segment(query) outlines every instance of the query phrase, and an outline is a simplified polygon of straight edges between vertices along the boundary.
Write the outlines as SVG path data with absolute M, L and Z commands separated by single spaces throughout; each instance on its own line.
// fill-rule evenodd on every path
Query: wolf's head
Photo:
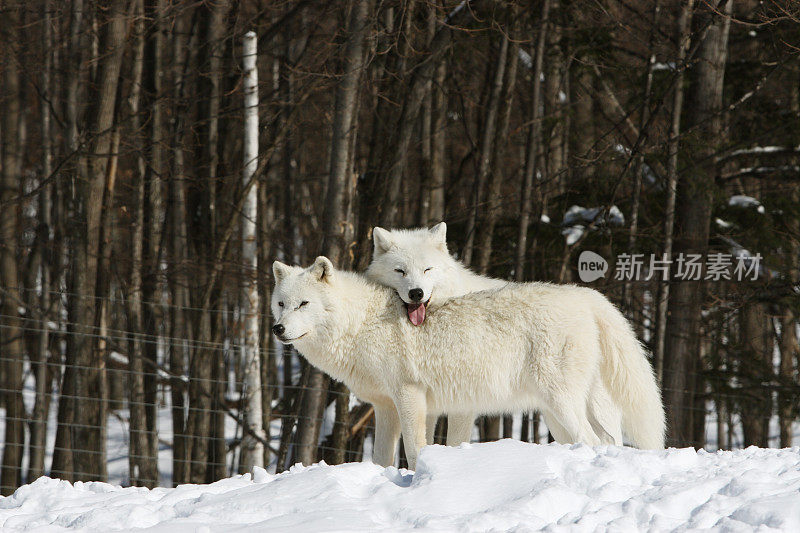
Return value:
M 289 266 L 278 261 L 273 262 L 273 273 L 276 285 L 271 298 L 271 310 L 275 320 L 272 330 L 275 335 L 282 343 L 287 344 L 310 340 L 324 323 L 326 315 L 325 310 L 329 305 L 330 298 L 328 289 L 335 275 L 333 264 L 325 257 L 319 256 L 313 265 L 305 269 L 294 266 Z
M 446 241 L 446 224 L 442 222 L 429 229 L 401 230 L 388 231 L 379 227 L 373 228 L 374 253 L 366 274 L 373 280 L 383 285 L 394 289 L 406 305 L 409 320 L 415 325 L 421 325 L 425 318 L 427 307 L 442 277 L 447 274 L 446 267 L 450 261 Z

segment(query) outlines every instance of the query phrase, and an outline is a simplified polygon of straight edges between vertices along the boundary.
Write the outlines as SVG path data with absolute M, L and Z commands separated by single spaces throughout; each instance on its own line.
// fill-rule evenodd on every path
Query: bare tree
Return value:
M 678 177 L 679 144 L 684 97 L 684 77 L 686 56 L 690 43 L 692 13 L 693 9 L 693 0 L 687 0 L 682 3 L 678 21 L 678 45 L 676 57 L 677 72 L 675 76 L 670 129 L 670 135 L 668 144 L 667 187 L 667 197 L 664 226 L 664 258 L 671 262 L 672 256 L 676 193 Z M 663 372 L 667 317 L 670 287 L 668 278 L 665 283 L 660 283 L 656 311 L 655 368 L 659 382 L 663 381 Z
M 38 342 L 35 354 L 36 395 L 30 432 L 28 481 L 34 480 L 44 474 L 44 466 L 47 426 L 50 403 L 50 386 L 51 373 L 48 367 L 50 337 L 46 322 L 50 316 L 49 311 L 51 306 L 52 240 L 51 234 L 52 230 L 53 191 L 56 187 L 45 183 L 41 193 L 38 207 L 40 220 L 39 234 L 40 258 L 39 271 L 41 287 L 39 301 L 40 314 Z M 42 143 L 42 176 L 44 180 L 49 180 L 53 170 L 52 124 L 49 103 L 52 97 L 53 35 L 52 20 L 50 14 L 51 4 L 47 0 L 42 3 L 42 44 L 45 54 L 41 78 L 41 98 L 42 106 L 40 123 Z
M 8 495 L 22 482 L 22 461 L 25 439 L 24 427 L 25 411 L 22 395 L 23 336 L 22 321 L 19 315 L 20 299 L 20 282 L 17 264 L 18 220 L 18 210 L 10 207 L 21 191 L 22 153 L 23 147 L 20 142 L 20 75 L 18 51 L 19 39 L 19 9 L 3 3 L 2 31 L 7 40 L 2 58 L 4 74 L 2 84 L 5 97 L 4 111 L 0 128 L 2 132 L 2 181 L 0 185 L 0 202 L 4 207 L 0 213 L 0 283 L 3 287 L 0 323 L 2 330 L 3 357 L 0 366 L 3 370 L 3 404 L 5 408 L 5 438 L 0 479 L 0 494 Z
M 689 122 L 686 129 L 691 132 L 684 143 L 693 153 L 694 163 L 677 183 L 675 249 L 677 253 L 705 255 L 708 249 L 711 214 L 717 168 L 713 155 L 721 142 L 722 124 L 720 115 L 730 20 L 731 3 L 723 0 L 716 7 L 709 6 L 705 11 L 703 19 L 712 18 L 698 46 L 697 61 L 693 66 L 689 94 Z M 684 281 L 676 283 L 668 304 L 664 358 L 663 388 L 671 441 L 675 443 L 691 442 L 693 393 L 696 375 L 693 371 L 699 350 L 701 311 L 704 291 L 701 282 Z
M 189 350 L 187 344 L 191 339 L 192 329 L 189 324 L 186 310 L 190 305 L 188 277 L 185 272 L 188 249 L 187 218 L 185 192 L 185 172 L 183 140 L 184 112 L 179 112 L 172 122 L 172 167 L 168 184 L 169 212 L 169 258 L 168 283 L 174 304 L 170 308 L 170 327 L 169 368 L 173 376 L 170 383 L 170 397 L 172 405 L 173 445 L 173 484 L 188 482 L 188 453 L 185 410 L 186 398 L 186 388 L 182 378 L 186 375 Z M 172 97 L 178 110 L 183 111 L 185 54 L 183 33 L 187 25 L 184 17 L 177 16 L 175 21 L 176 34 L 172 41 Z
M 143 248 L 144 238 L 146 191 L 146 161 L 140 156 L 134 208 L 134 219 L 131 244 L 132 260 L 128 302 L 129 321 L 134 331 L 130 341 L 129 368 L 128 382 L 129 390 L 130 436 L 129 443 L 129 477 L 132 485 L 156 486 L 158 480 L 157 461 L 155 455 L 150 453 L 149 436 L 146 419 L 145 370 L 144 330 L 142 292 Z M 135 35 L 133 81 L 128 101 L 135 130 L 139 129 L 139 110 L 145 49 L 144 8 L 141 2 L 137 2 L 134 14 L 134 31 Z M 153 368 L 149 366 L 148 371 L 153 374 Z
M 349 267 L 353 259 L 347 255 L 349 243 L 345 237 L 353 226 L 353 221 L 347 217 L 348 210 L 347 206 L 352 200 L 352 173 L 351 146 L 355 139 L 355 114 L 358 104 L 359 82 L 366 63 L 364 46 L 372 0 L 358 0 L 351 8 L 347 29 L 348 35 L 344 51 L 343 72 L 336 91 L 330 153 L 328 184 L 323 221 L 325 231 L 321 252 L 340 267 Z M 301 425 L 298 434 L 298 459 L 306 464 L 316 461 L 316 447 L 319 436 L 319 426 L 326 395 L 323 387 L 327 381 L 319 370 L 311 370 L 309 381 L 312 389 L 306 392 L 303 412 L 310 418 Z M 337 440 L 340 446 L 346 439 L 342 436 L 350 431 L 346 415 L 349 410 L 349 392 L 344 386 L 337 389 L 337 431 L 342 432 Z M 343 448 L 341 455 L 333 459 L 338 462 L 344 462 Z
M 490 67 L 494 66 L 493 79 L 488 98 L 485 118 L 483 122 L 480 143 L 478 150 L 478 160 L 477 173 L 473 188 L 471 204 L 471 212 L 467 221 L 466 232 L 466 240 L 462 252 L 462 261 L 467 265 L 471 264 L 478 221 L 487 180 L 492 162 L 493 148 L 504 83 L 509 44 L 505 36 L 501 34 L 499 47 L 495 60 L 488 63 Z
M 79 147 L 79 127 L 78 123 L 79 107 L 78 100 L 81 80 L 85 72 L 82 62 L 84 38 L 81 32 L 84 12 L 82 0 L 77 0 L 71 4 L 69 30 L 69 55 L 67 63 L 69 67 L 65 87 L 65 102 L 66 130 L 65 141 L 67 154 L 77 154 Z M 52 474 L 69 480 L 73 479 L 74 463 L 72 454 L 73 444 L 72 424 L 75 418 L 76 381 L 73 369 L 67 367 L 60 383 L 61 396 L 58 405 L 58 425 L 52 463 Z M 65 246 L 65 264 L 71 260 L 72 251 L 66 251 L 80 241 L 76 237 L 81 228 L 75 213 L 75 206 L 72 202 L 67 209 L 70 239 L 69 246 Z M 69 175 L 72 181 L 71 185 L 85 176 L 84 160 L 75 158 L 69 170 Z M 76 324 L 69 324 L 67 342 L 68 361 L 80 346 L 79 339 L 73 333 Z M 71 294 L 67 305 L 73 318 L 76 313 L 83 315 L 77 308 L 76 294 Z M 64 275 L 70 277 L 66 285 L 73 285 L 72 270 Z

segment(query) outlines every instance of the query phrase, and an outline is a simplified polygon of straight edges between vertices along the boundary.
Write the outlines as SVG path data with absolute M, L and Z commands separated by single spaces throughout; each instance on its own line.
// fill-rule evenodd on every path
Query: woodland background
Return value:
M 650 349 L 663 388 L 671 445 L 719 448 L 752 444 L 790 446 L 798 413 L 800 209 L 800 6 L 795 2 L 711 0 L 546 0 L 507 2 L 491 0 L 206 0 L 3 0 L 0 4 L 0 131 L 2 178 L 0 193 L 0 327 L 2 494 L 43 474 L 74 480 L 108 479 L 110 421 L 124 428 L 127 469 L 123 483 L 152 486 L 160 483 L 207 482 L 262 464 L 282 470 L 295 462 L 360 460 L 371 440 L 371 410 L 271 338 L 268 307 L 273 259 L 305 265 L 324 252 L 341 268 L 363 269 L 371 256 L 370 228 L 421 226 L 447 220 L 451 251 L 479 272 L 507 279 L 576 282 L 576 258 L 583 249 L 611 258 L 620 254 L 761 253 L 763 267 L 758 281 L 620 282 L 609 276 L 592 284 L 620 305 Z M 536 415 L 479 421 L 482 441 L 512 435 L 525 440 L 543 439 Z M 246 106 L 242 38 L 256 31 L 259 104 Z M 250 157 L 245 132 L 247 110 L 258 110 L 257 158 Z M 733 194 L 753 199 L 731 202 Z

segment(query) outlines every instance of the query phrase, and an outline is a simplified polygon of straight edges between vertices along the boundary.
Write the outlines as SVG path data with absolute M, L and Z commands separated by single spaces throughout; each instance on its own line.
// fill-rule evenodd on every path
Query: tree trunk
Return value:
M 761 447 L 768 447 L 768 427 L 771 414 L 771 393 L 761 385 L 773 380 L 773 334 L 770 319 L 763 304 L 747 301 L 740 311 L 740 341 L 741 347 L 738 374 L 739 380 L 745 388 L 741 405 L 741 416 L 744 444 L 746 446 L 753 445 Z
M 423 122 L 428 164 L 421 189 L 421 204 L 419 222 L 420 226 L 433 225 L 444 220 L 445 214 L 446 143 L 447 123 L 447 101 L 444 85 L 446 80 L 447 68 L 446 57 L 441 57 L 436 68 L 432 79 L 427 86 L 428 91 L 425 112 L 427 116 Z M 436 6 L 428 6 L 427 26 L 428 36 L 427 45 L 430 46 L 436 34 L 437 16 Z
M 352 190 L 350 186 L 352 167 L 350 156 L 355 134 L 355 113 L 361 76 L 365 66 L 364 42 L 368 27 L 368 21 L 372 0 L 359 0 L 352 5 L 348 27 L 348 37 L 345 47 L 342 76 L 336 90 L 335 104 L 331 143 L 328 184 L 322 225 L 325 231 L 321 252 L 340 268 L 350 269 L 351 259 L 346 254 L 349 244 L 345 238 L 348 227 L 352 227 L 353 220 L 347 218 L 347 205 L 351 202 Z M 309 383 L 311 388 L 305 393 L 302 414 L 307 419 L 299 425 L 297 458 L 306 465 L 316 461 L 321 417 L 325 408 L 327 378 L 317 369 L 310 369 Z M 349 412 L 349 391 L 341 385 L 337 390 L 337 426 L 334 430 L 335 454 L 332 461 L 343 463 L 349 425 L 346 419 Z
M 781 333 L 779 346 L 780 350 L 779 383 L 781 387 L 778 397 L 778 410 L 780 430 L 780 448 L 792 447 L 793 443 L 793 430 L 792 425 L 795 418 L 795 404 L 796 393 L 792 390 L 797 384 L 796 365 L 800 365 L 800 345 L 797 334 L 797 324 L 798 314 L 792 307 L 786 306 L 780 319 Z M 796 219 L 790 222 L 793 236 L 787 246 L 785 274 L 789 282 L 796 286 L 800 280 L 800 220 Z M 792 189 L 791 196 L 795 205 L 800 205 L 800 186 L 796 185 Z
M 542 0 L 542 8 L 531 76 L 532 80 L 532 95 L 531 124 L 526 152 L 526 157 L 521 196 L 520 216 L 519 220 L 514 272 L 516 281 L 521 282 L 526 279 L 526 259 L 528 252 L 528 232 L 532 209 L 532 200 L 534 185 L 541 160 L 542 104 L 542 78 L 544 57 L 549 21 L 550 0 Z
M 664 258 L 668 261 L 672 260 L 673 232 L 675 213 L 676 192 L 678 179 L 679 145 L 681 118 L 684 98 L 684 75 L 686 55 L 690 42 L 693 0 L 685 0 L 681 7 L 678 23 L 678 47 L 676 57 L 676 64 L 679 69 L 675 76 L 670 133 L 668 142 L 667 187 L 667 200 L 665 210 L 664 233 Z M 658 280 L 659 288 L 657 295 L 655 353 L 655 363 L 656 375 L 659 381 L 663 383 L 663 374 L 668 305 L 670 288 L 669 277 L 666 281 Z
M 144 117 L 148 126 L 146 132 L 149 138 L 144 147 L 146 162 L 144 177 L 144 209 L 142 283 L 143 317 L 143 331 L 149 341 L 143 344 L 147 371 L 144 376 L 145 412 L 147 447 L 144 451 L 155 470 L 157 480 L 158 430 L 157 426 L 158 392 L 158 377 L 153 370 L 157 366 L 159 329 L 163 314 L 159 304 L 164 290 L 159 286 L 160 252 L 163 214 L 161 177 L 164 172 L 162 157 L 162 145 L 167 138 L 162 111 L 161 78 L 163 74 L 162 56 L 162 22 L 163 0 L 145 0 L 145 18 L 149 23 L 149 31 L 145 38 L 143 82 L 145 111 Z
M 133 331 L 130 340 L 128 384 L 130 428 L 129 449 L 129 479 L 131 485 L 154 487 L 158 481 L 156 457 L 150 454 L 149 439 L 146 417 L 147 399 L 145 395 L 144 339 L 149 339 L 145 335 L 143 323 L 142 284 L 143 253 L 145 215 L 145 161 L 141 156 L 138 161 L 138 182 L 135 187 L 134 220 L 131 235 L 131 250 L 132 256 L 131 275 L 128 300 L 129 326 Z M 135 11 L 134 33 L 136 38 L 133 61 L 133 80 L 129 102 L 134 131 L 139 131 L 140 126 L 139 111 L 142 75 L 144 64 L 144 6 L 139 2 Z M 146 370 L 151 373 L 155 370 L 151 367 Z
M 481 128 L 482 133 L 478 150 L 478 166 L 473 186 L 470 213 L 465 231 L 466 239 L 462 252 L 462 260 L 465 265 L 471 265 L 481 204 L 487 179 L 491 169 L 493 150 L 498 117 L 504 84 L 505 74 L 508 52 L 508 39 L 503 34 L 497 55 L 488 65 L 495 65 L 493 80 L 488 99 L 485 119 Z
M 21 300 L 17 259 L 17 244 L 19 236 L 19 214 L 20 204 L 17 198 L 21 191 L 22 167 L 22 145 L 20 141 L 20 73 L 18 68 L 17 45 L 19 37 L 19 10 L 8 5 L 3 5 L 2 28 L 8 43 L 12 43 L 3 54 L 4 73 L 3 80 L 4 106 L 0 128 L 2 135 L 2 180 L 0 184 L 0 202 L 4 207 L 0 212 L 0 284 L 3 288 L 2 299 L 2 314 L 0 318 L 3 359 L 0 363 L 3 374 L 2 384 L 5 410 L 5 436 L 0 477 L 0 495 L 10 495 L 22 482 L 22 459 L 25 441 L 24 422 L 26 415 L 22 397 L 23 377 L 23 338 L 22 321 L 18 311 Z
M 556 21 L 550 25 L 546 36 L 547 40 L 544 70 L 545 75 L 543 93 L 545 110 L 545 114 L 550 120 L 550 127 L 545 129 L 543 138 L 546 150 L 545 155 L 545 165 L 547 178 L 556 185 L 559 193 L 564 193 L 569 182 L 562 171 L 565 167 L 565 147 L 563 141 L 566 126 L 565 121 L 568 116 L 562 115 L 565 95 L 568 94 L 563 84 L 566 73 L 564 69 L 565 65 L 565 54 L 562 48 L 561 40 L 563 31 L 556 15 L 564 9 L 559 0 L 550 0 L 551 20 Z
M 656 0 L 653 6 L 653 16 L 650 30 L 649 45 L 651 52 L 646 65 L 645 83 L 639 129 L 640 135 L 638 152 L 635 156 L 635 163 L 633 167 L 632 201 L 627 251 L 633 255 L 636 251 L 636 243 L 639 226 L 639 215 L 642 184 L 642 176 L 644 168 L 644 146 L 647 141 L 647 129 L 650 116 L 650 105 L 653 81 L 654 66 L 656 61 L 656 54 L 655 49 L 660 11 L 660 2 Z M 633 318 L 633 287 L 632 280 L 626 280 L 623 289 L 623 305 L 628 314 L 629 318 Z M 682 64 L 684 60 L 685 50 L 683 19 L 685 11 L 682 10 L 679 25 L 679 50 L 677 64 Z M 674 198 L 673 190 L 668 187 L 668 196 Z M 670 226 L 668 239 L 671 243 L 671 233 L 672 229 Z M 682 87 L 675 92 L 683 92 Z M 678 110 L 677 117 L 681 114 Z M 673 108 L 673 118 L 675 113 Z M 672 210 L 674 214 L 674 205 Z M 675 80 L 679 82 L 683 80 Z
M 50 374 L 48 366 L 48 359 L 50 338 L 48 324 L 49 318 L 52 262 L 51 237 L 52 186 L 43 184 L 39 205 L 40 281 L 41 286 L 39 304 L 41 314 L 39 326 L 38 342 L 35 353 L 35 367 L 36 395 L 30 432 L 28 483 L 33 481 L 44 474 L 44 464 L 47 428 L 50 400 Z M 51 140 L 51 117 L 49 101 L 52 96 L 51 78 L 53 58 L 51 51 L 53 43 L 50 12 L 51 6 L 49 0 L 45 0 L 42 5 L 42 44 L 45 54 L 41 82 L 41 128 L 42 150 L 42 179 L 48 179 L 53 171 L 52 165 L 53 151 Z
M 83 18 L 83 0 L 76 0 L 71 4 L 69 34 L 69 65 L 66 84 L 65 109 L 67 128 L 65 137 L 67 153 L 72 154 L 78 152 L 79 134 L 78 122 L 79 110 L 79 83 L 85 71 L 82 64 L 83 39 L 81 33 Z M 52 463 L 51 476 L 74 481 L 73 441 L 73 425 L 76 407 L 75 368 L 66 367 L 61 381 L 58 405 L 58 424 Z M 85 230 L 78 223 L 74 200 L 70 203 L 64 220 L 69 228 L 65 235 L 64 255 L 62 259 L 66 267 L 70 266 L 71 248 L 80 242 L 78 233 Z M 75 334 L 75 324 L 67 323 L 67 361 L 74 361 L 75 351 L 79 346 Z M 85 178 L 86 173 L 83 159 L 77 159 L 70 168 L 71 185 Z M 80 303 L 75 293 L 68 295 L 67 309 L 70 322 L 74 319 Z M 72 287 L 74 283 L 72 275 L 73 270 L 69 267 L 65 275 L 65 285 Z M 74 193 L 70 186 L 68 194 Z M 66 194 L 63 203 L 67 203 Z
M 74 210 L 75 227 L 73 232 L 70 292 L 74 295 L 70 303 L 69 318 L 73 327 L 68 348 L 67 370 L 64 380 L 73 382 L 74 410 L 71 431 L 74 478 L 81 480 L 106 480 L 105 443 L 105 376 L 102 344 L 93 340 L 93 328 L 103 324 L 102 308 L 95 309 L 97 289 L 105 286 L 106 273 L 102 271 L 101 257 L 103 233 L 103 211 L 108 204 L 106 192 L 113 174 L 111 153 L 116 100 L 126 27 L 124 0 L 115 0 L 97 6 L 102 49 L 108 52 L 98 59 L 94 93 L 88 119 L 89 149 L 80 170 L 86 171 L 85 179 L 77 179 Z
M 494 229 L 501 214 L 503 201 L 502 195 L 503 175 L 502 169 L 506 167 L 503 160 L 508 143 L 509 127 L 513 105 L 514 91 L 516 84 L 519 49 L 517 17 L 517 10 L 511 10 L 511 17 L 510 38 L 511 42 L 507 55 L 507 71 L 501 95 L 501 105 L 499 120 L 493 145 L 492 164 L 489 174 L 489 180 L 486 197 L 487 201 L 484 217 L 480 225 L 481 231 L 479 235 L 478 255 L 477 259 L 478 271 L 486 275 L 489 271 L 493 244 Z
M 730 18 L 731 2 L 726 2 L 719 12 L 710 8 L 705 13 L 713 18 L 698 48 L 698 61 L 693 67 L 689 98 L 689 134 L 685 140 L 686 151 L 691 150 L 693 165 L 686 169 L 686 176 L 678 181 L 676 201 L 675 253 L 706 255 L 717 168 L 714 157 L 721 142 L 722 127 L 720 114 Z M 674 283 L 675 290 L 668 303 L 664 357 L 664 390 L 670 445 L 683 445 L 692 437 L 691 408 L 694 403 L 693 359 L 698 357 L 701 314 L 705 285 L 699 281 L 680 281 Z
M 168 218 L 169 224 L 170 262 L 168 272 L 168 282 L 173 304 L 170 308 L 170 323 L 171 327 L 169 365 L 172 376 L 170 383 L 170 395 L 172 407 L 173 447 L 173 485 L 188 481 L 187 454 L 187 436 L 185 410 L 185 384 L 182 378 L 186 376 L 187 369 L 188 349 L 191 333 L 185 310 L 190 306 L 186 268 L 187 242 L 184 151 L 183 146 L 184 88 L 183 69 L 184 45 L 183 30 L 186 25 L 183 17 L 177 17 L 175 33 L 172 44 L 173 98 L 177 112 L 173 123 L 172 140 L 172 167 L 169 182 L 169 201 Z
M 244 288 L 241 296 L 244 327 L 243 365 L 244 369 L 244 392 L 243 405 L 245 409 L 244 420 L 245 429 L 243 434 L 239 470 L 247 473 L 256 466 L 264 468 L 264 438 L 261 395 L 261 366 L 259 344 L 260 339 L 259 326 L 258 260 L 256 242 L 257 205 L 259 189 L 257 184 L 247 194 L 241 218 L 242 258 L 245 273 Z M 245 114 L 243 180 L 245 185 L 254 177 L 258 164 L 258 72 L 256 67 L 257 39 L 255 32 L 248 32 L 243 39 L 243 83 Z
M 204 43 L 200 58 L 206 75 L 201 80 L 201 92 L 204 104 L 201 111 L 205 120 L 200 158 L 202 165 L 199 170 L 203 176 L 201 188 L 202 194 L 197 202 L 197 208 L 203 210 L 202 225 L 193 229 L 198 232 L 198 249 L 210 255 L 219 244 L 217 233 L 217 169 L 219 162 L 219 148 L 218 144 L 221 74 L 220 70 L 221 42 L 225 28 L 224 19 L 228 4 L 221 2 L 200 7 L 199 19 L 201 28 L 200 34 Z M 217 303 L 219 292 L 216 283 L 211 280 L 216 277 L 214 270 L 219 267 L 216 262 L 206 270 L 206 288 L 195 322 L 195 338 L 199 341 L 192 353 L 190 365 L 190 409 L 186 429 L 190 439 L 190 481 L 201 483 L 207 481 L 214 466 L 209 454 L 213 446 L 212 438 L 214 391 L 213 377 L 215 373 L 217 352 L 211 345 L 213 338 L 210 306 Z

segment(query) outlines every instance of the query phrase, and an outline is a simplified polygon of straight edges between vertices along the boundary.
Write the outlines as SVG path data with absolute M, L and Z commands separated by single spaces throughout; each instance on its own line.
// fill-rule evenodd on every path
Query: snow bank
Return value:
M 238 476 L 208 485 L 183 485 L 173 489 L 123 488 L 102 483 L 74 483 L 42 478 L 0 501 L 0 528 L 4 531 L 59 531 L 65 529 L 104 531 L 137 528 L 172 533 L 187 531 L 358 531 L 419 529 L 429 531 L 546 530 L 551 531 L 663 531 L 697 529 L 739 532 L 770 528 L 786 531 L 800 531 L 800 448 L 779 450 L 754 448 L 718 454 L 679 448 L 654 453 L 627 448 L 528 444 L 506 439 L 497 443 L 466 445 L 456 449 L 430 445 L 422 451 L 416 473 L 364 463 L 329 466 L 294 467 L 288 472 L 273 476 L 259 469 L 252 480 L 250 475 Z

